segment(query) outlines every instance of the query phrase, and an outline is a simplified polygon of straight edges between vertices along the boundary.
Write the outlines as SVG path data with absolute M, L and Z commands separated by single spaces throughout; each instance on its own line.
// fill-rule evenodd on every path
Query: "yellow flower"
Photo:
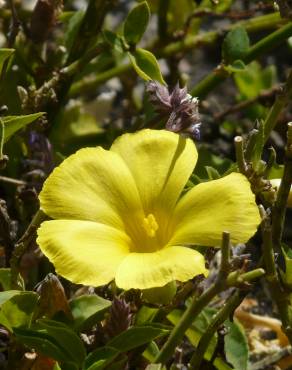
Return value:
M 246 242 L 255 232 L 260 220 L 259 213 L 247 179 L 241 174 L 233 173 L 221 179 L 197 185 L 180 198 L 181 193 L 197 162 L 197 151 L 192 141 L 169 131 L 143 130 L 133 134 L 124 134 L 114 142 L 110 150 L 105 150 L 100 147 L 82 149 L 65 160 L 47 179 L 40 195 L 41 209 L 54 220 L 44 222 L 38 230 L 38 243 L 42 251 L 54 265 L 58 273 L 73 282 L 95 286 L 106 284 L 115 279 L 117 286 L 126 290 L 131 288 L 144 289 L 163 286 L 174 280 L 186 281 L 199 274 L 206 274 L 203 255 L 187 245 L 219 246 L 222 232 L 230 231 L 233 243 Z

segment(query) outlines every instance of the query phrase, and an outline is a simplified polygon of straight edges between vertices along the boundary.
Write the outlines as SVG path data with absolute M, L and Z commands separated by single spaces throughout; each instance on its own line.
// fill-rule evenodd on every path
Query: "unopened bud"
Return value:
M 37 43 L 41 43 L 46 41 L 50 33 L 56 22 L 57 17 L 62 7 L 62 0 L 38 0 L 33 10 L 31 19 L 30 30 L 30 36 L 32 40 Z

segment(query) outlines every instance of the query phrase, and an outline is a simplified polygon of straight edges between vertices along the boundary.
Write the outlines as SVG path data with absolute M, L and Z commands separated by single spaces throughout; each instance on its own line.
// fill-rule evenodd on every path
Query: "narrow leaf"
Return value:
M 129 44 L 137 44 L 142 37 L 145 31 L 149 21 L 150 15 L 150 10 L 147 2 L 143 1 L 133 8 L 128 15 L 125 22 L 124 27 L 124 36 L 126 40 Z
M 169 330 L 153 326 L 143 326 L 139 327 L 131 327 L 126 331 L 117 336 L 108 342 L 107 345 L 116 349 L 122 352 L 126 352 L 149 342 L 157 338 L 168 334 Z
M 107 346 L 99 348 L 92 352 L 86 357 L 84 365 L 84 370 L 99 370 L 103 368 L 115 359 L 120 353 L 118 350 Z
M 74 299 L 70 302 L 70 306 L 74 321 L 74 326 L 76 330 L 82 330 L 91 328 L 95 324 L 102 320 L 106 311 L 108 310 L 111 305 L 111 302 L 100 297 L 96 295 L 84 295 Z
M 0 75 L 2 72 L 3 66 L 6 60 L 13 54 L 15 50 L 13 49 L 3 48 L 1 49 L 0 50 Z
M 4 142 L 8 141 L 12 135 L 27 125 L 31 123 L 40 117 L 45 114 L 42 112 L 38 113 L 36 113 L 27 115 L 17 116 L 10 116 L 2 117 L 2 119 L 5 129 L 5 135 Z
M 144 49 L 140 49 L 136 49 L 136 51 L 132 53 L 128 53 L 129 57 L 134 69 L 141 78 L 147 81 L 152 80 L 158 81 L 162 84 L 166 84 L 162 76 L 158 62 L 155 56 L 150 52 Z

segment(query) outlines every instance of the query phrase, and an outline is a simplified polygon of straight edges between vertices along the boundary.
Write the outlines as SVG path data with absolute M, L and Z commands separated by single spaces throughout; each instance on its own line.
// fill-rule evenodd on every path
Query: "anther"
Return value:
M 143 219 L 143 221 L 142 225 L 144 229 L 149 237 L 155 237 L 157 231 L 159 227 L 153 214 L 149 214 L 148 216 Z

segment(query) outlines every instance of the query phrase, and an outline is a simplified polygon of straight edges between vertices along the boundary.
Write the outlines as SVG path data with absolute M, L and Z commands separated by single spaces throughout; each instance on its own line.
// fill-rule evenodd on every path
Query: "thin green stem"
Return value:
M 104 72 L 98 74 L 98 75 L 91 78 L 86 78 L 73 84 L 69 91 L 69 97 L 73 97 L 84 93 L 92 92 L 96 90 L 98 86 L 114 77 L 117 77 L 123 74 L 131 69 L 131 64 L 127 63 L 129 64 L 122 64 L 115 67 Z
M 87 8 L 85 14 L 77 34 L 72 45 L 68 59 L 68 63 L 72 63 L 74 61 L 78 59 L 91 47 L 95 44 L 98 36 L 102 28 L 105 16 L 111 5 L 113 5 L 113 0 L 89 0 Z
M 244 60 L 245 63 L 249 63 L 254 60 L 259 56 L 263 54 L 267 51 L 275 47 L 285 40 L 289 38 L 292 34 L 292 22 L 290 22 L 286 25 L 285 25 L 279 29 L 264 38 L 259 41 L 249 49 L 247 54 L 245 55 Z
M 245 148 L 244 155 L 245 157 L 247 162 L 249 162 L 252 158 L 253 152 L 256 145 L 257 139 L 259 132 L 259 130 L 255 129 L 253 129 L 249 134 L 247 141 L 246 150 Z
M 5 127 L 3 122 L 1 118 L 0 119 L 0 159 L 4 158 L 3 157 L 3 151 L 5 135 Z
M 165 364 L 171 357 L 176 347 L 183 337 L 185 333 L 202 309 L 210 303 L 214 297 L 227 288 L 240 286 L 258 279 L 263 276 L 266 272 L 260 268 L 240 275 L 238 272 L 232 272 L 225 278 L 219 272 L 218 278 L 214 284 L 199 297 L 195 296 L 178 323 L 172 331 L 168 339 L 153 362 Z
M 283 22 L 278 12 L 270 14 L 253 18 L 228 25 L 223 31 L 211 31 L 200 34 L 194 37 L 193 35 L 188 36 L 181 40 L 168 45 L 161 51 L 161 55 L 165 57 L 172 55 L 179 52 L 184 52 L 188 50 L 192 49 L 199 45 L 204 45 L 211 44 L 215 42 L 225 33 L 236 27 L 240 25 L 246 29 L 246 31 L 250 33 L 260 31 L 258 30 L 272 29 L 279 25 L 279 23 Z
M 223 277 L 226 278 L 230 270 L 230 234 L 227 232 L 223 232 L 222 236 L 221 255 L 221 263 L 220 268 L 221 278 L 223 274 Z
M 198 83 L 197 82 L 196 86 L 191 90 L 190 95 L 202 98 L 206 96 L 206 95 L 220 84 L 228 77 L 230 76 L 230 72 L 227 71 L 223 66 L 224 65 L 218 65 L 220 66 L 215 69 Z
M 292 36 L 292 24 L 289 23 L 278 30 L 265 37 L 258 42 L 250 48 L 246 55 L 242 59 L 244 63 L 249 63 L 265 52 L 272 49 L 291 36 Z M 228 77 L 232 74 L 226 71 L 222 64 L 220 68 L 217 67 L 213 72 L 201 80 L 191 91 L 191 95 L 196 96 L 201 98 L 204 97 L 211 91 Z M 249 31 L 247 27 L 246 28 L 247 31 L 251 32 L 251 28 Z
M 283 110 L 292 94 L 292 69 L 291 69 L 286 83 L 283 89 L 282 93 L 280 93 L 277 97 L 266 118 L 264 124 L 264 141 L 265 143 L 268 139 L 272 131 L 276 125 L 278 119 L 282 111 Z
M 292 339 L 292 334 L 289 329 L 290 324 L 289 313 L 289 307 L 290 301 L 288 292 L 285 292 L 283 287 L 278 277 L 275 260 L 274 253 L 274 248 L 272 238 L 272 229 L 270 217 L 266 215 L 262 222 L 261 231 L 262 231 L 263 247 L 262 248 L 264 261 L 267 274 L 267 280 L 269 287 L 270 292 L 273 299 L 277 306 L 280 318 L 282 322 L 284 330 L 289 339 L 290 343 Z
M 195 351 L 195 352 L 190 361 L 189 369 L 193 369 L 195 370 L 200 369 L 201 364 L 209 344 L 212 339 L 220 326 L 223 324 L 239 305 L 242 301 L 243 297 L 238 289 L 225 303 L 223 307 L 218 311 L 212 319 L 206 330 L 203 334 Z
M 155 359 L 154 363 L 160 363 L 165 364 L 169 359 L 172 355 L 177 345 L 183 337 L 186 331 L 190 326 L 194 320 L 201 311 L 221 290 L 218 285 L 219 284 L 214 284 L 199 297 L 200 298 L 194 297 L 190 305 L 184 313 L 179 322 L 174 328 L 171 333 L 168 339 Z
M 167 30 L 167 14 L 170 2 L 170 0 L 161 0 L 159 1 L 158 16 L 158 27 L 159 41 L 161 42 L 165 42 L 163 41 L 167 40 L 168 35 Z
M 247 168 L 247 167 L 244 156 L 243 143 L 243 139 L 241 136 L 237 136 L 234 138 L 236 157 L 236 159 L 239 171 L 243 174 L 246 174 Z
M 223 232 L 222 237 L 222 255 L 220 268 L 215 284 L 208 289 L 198 298 L 194 297 L 191 303 L 184 313 L 179 323 L 175 326 L 170 335 L 168 339 L 162 348 L 154 362 L 165 364 L 172 354 L 176 346 L 183 337 L 186 331 L 192 323 L 195 318 L 201 311 L 225 286 L 225 282 L 227 278 L 230 267 L 230 234 L 227 232 Z
M 11 274 L 11 283 L 12 289 L 17 289 L 19 284 L 17 284 L 19 269 L 19 265 L 21 258 L 26 251 L 30 245 L 35 236 L 35 232 L 40 225 L 47 217 L 42 210 L 38 210 L 28 227 L 23 235 L 16 244 L 10 260 Z
M 196 36 L 189 36 L 178 42 L 171 43 L 162 49 L 154 50 L 153 46 L 158 43 L 153 42 L 151 46 L 145 48 L 153 52 L 159 57 L 167 57 L 180 52 L 185 52 L 202 45 L 209 45 L 215 43 L 222 35 L 222 30 L 218 31 L 217 30 L 203 33 Z M 70 96 L 75 96 L 83 93 L 94 92 L 99 85 L 112 78 L 119 76 L 132 68 L 132 64 L 129 63 L 114 67 L 107 71 L 90 78 L 86 78 L 73 84 L 69 93 Z M 247 31 L 251 33 L 267 29 L 272 29 L 284 22 L 278 13 L 274 13 L 257 17 L 252 19 L 239 22 L 230 25 L 226 27 L 223 33 L 227 32 L 238 25 L 242 25 Z M 212 89 L 227 78 L 230 74 L 222 68 L 218 68 L 211 75 L 212 77 L 207 76 L 206 81 L 200 83 L 193 89 L 192 94 L 195 96 L 204 96 Z
M 278 191 L 276 200 L 272 209 L 272 236 L 274 247 L 275 252 L 281 252 L 281 244 L 282 236 L 284 225 L 287 203 L 291 186 L 292 180 L 292 122 L 288 123 L 287 140 L 286 154 L 285 156 L 284 171 Z
M 239 286 L 242 284 L 251 282 L 260 278 L 265 275 L 265 270 L 261 268 L 258 268 L 242 274 L 241 274 L 237 271 L 231 272 L 228 276 L 226 280 L 226 283 L 227 287 L 234 287 Z

